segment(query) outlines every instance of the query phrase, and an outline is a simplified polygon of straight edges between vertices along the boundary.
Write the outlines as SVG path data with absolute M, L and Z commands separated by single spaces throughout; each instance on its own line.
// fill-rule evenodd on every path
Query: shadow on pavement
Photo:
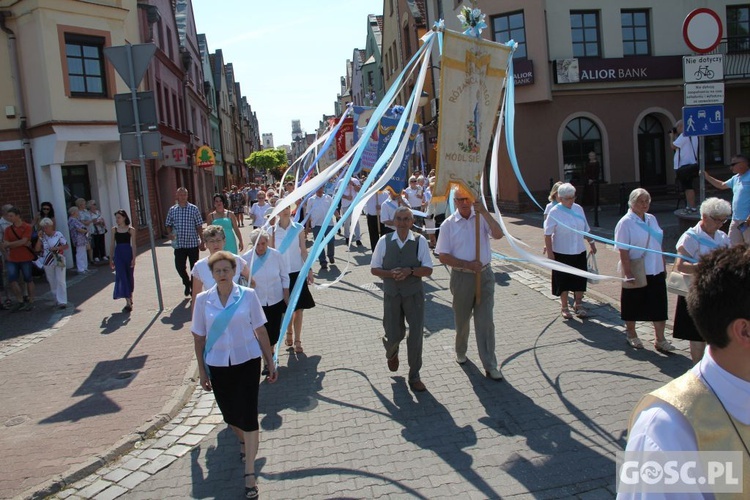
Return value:
M 109 316 L 103 318 L 100 327 L 101 329 L 100 334 L 104 335 L 108 335 L 115 332 L 122 327 L 127 325 L 130 321 L 130 313 L 121 312 L 119 313 L 114 313 Z
M 225 427 L 217 436 L 217 446 L 198 445 L 190 451 L 191 459 L 191 477 L 192 491 L 191 498 L 235 499 L 244 497 L 244 465 L 239 456 L 240 448 L 237 438 L 231 430 Z M 200 455 L 205 450 L 205 457 L 201 460 Z
M 177 331 L 182 330 L 185 326 L 185 324 L 191 321 L 190 299 L 186 298 L 173 308 L 169 314 L 162 317 L 161 322 L 166 325 L 170 325 L 173 331 Z
M 139 356 L 132 358 L 101 361 L 97 363 L 91 373 L 71 396 L 76 397 L 88 395 L 86 399 L 77 402 L 60 412 L 40 421 L 43 424 L 69 421 L 74 422 L 93 416 L 119 412 L 121 408 L 107 396 L 106 392 L 125 388 L 132 382 L 137 375 L 139 370 L 144 367 L 148 356 Z
M 259 412 L 264 414 L 260 424 L 262 430 L 275 430 L 281 427 L 283 422 L 280 412 L 289 409 L 299 412 L 305 412 L 313 410 L 318 404 L 318 396 L 322 390 L 325 373 L 317 371 L 322 357 L 318 355 L 308 356 L 303 353 L 296 354 L 288 347 L 289 355 L 286 359 L 286 366 L 280 365 L 284 360 L 280 351 L 279 362 L 279 380 L 274 384 L 262 383 L 259 390 Z

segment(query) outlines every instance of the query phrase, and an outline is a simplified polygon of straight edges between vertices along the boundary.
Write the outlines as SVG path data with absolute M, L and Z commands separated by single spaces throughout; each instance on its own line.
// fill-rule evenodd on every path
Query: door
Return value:
M 641 186 L 653 186 L 666 184 L 666 178 L 665 137 L 664 130 L 659 120 L 653 115 L 648 115 L 644 117 L 639 126 L 638 141 L 638 151 L 640 178 L 640 182 Z
M 62 165 L 61 168 L 64 190 L 65 190 L 65 201 L 66 205 L 64 214 L 66 214 L 68 208 L 75 205 L 75 200 L 79 198 L 83 198 L 87 201 L 91 199 L 91 187 L 87 165 Z

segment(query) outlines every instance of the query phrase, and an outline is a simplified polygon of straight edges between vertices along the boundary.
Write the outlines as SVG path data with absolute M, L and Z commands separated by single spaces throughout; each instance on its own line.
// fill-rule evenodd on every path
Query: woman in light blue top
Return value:
M 242 236 L 239 230 L 238 223 L 235 214 L 226 208 L 228 205 L 227 197 L 223 194 L 217 192 L 213 197 L 214 206 L 215 210 L 208 215 L 207 220 L 208 225 L 218 225 L 223 228 L 225 237 L 224 249 L 234 254 L 238 254 L 243 250 L 244 246 Z

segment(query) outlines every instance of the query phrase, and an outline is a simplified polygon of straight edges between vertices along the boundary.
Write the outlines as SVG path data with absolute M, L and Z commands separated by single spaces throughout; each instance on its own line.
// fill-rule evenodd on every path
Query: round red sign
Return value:
M 700 8 L 692 11 L 688 14 L 683 23 L 683 36 L 686 43 L 690 49 L 697 53 L 704 54 L 710 52 L 718 46 L 721 40 L 723 31 L 721 20 L 717 13 L 710 9 L 706 8 Z

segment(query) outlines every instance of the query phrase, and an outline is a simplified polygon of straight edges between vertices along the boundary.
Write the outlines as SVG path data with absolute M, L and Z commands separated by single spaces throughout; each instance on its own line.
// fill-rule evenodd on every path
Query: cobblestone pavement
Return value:
M 465 366 L 453 361 L 453 326 L 447 270 L 438 264 L 427 284 L 426 324 L 422 376 L 428 392 L 411 393 L 406 382 L 406 352 L 402 351 L 402 366 L 397 374 L 388 371 L 381 341 L 382 292 L 378 280 L 369 274 L 369 252 L 353 250 L 353 263 L 343 281 L 324 291 L 314 292 L 318 306 L 305 314 L 304 354 L 280 351 L 280 380 L 274 385 L 263 383 L 260 390 L 261 444 L 256 466 L 262 498 L 492 498 L 611 498 L 614 494 L 615 453 L 623 448 L 627 417 L 640 396 L 686 371 L 690 365 L 686 343 L 677 341 L 678 353 L 666 356 L 649 348 L 637 352 L 627 347 L 619 312 L 603 294 L 588 300 L 591 319 L 565 321 L 560 317 L 558 299 L 550 295 L 548 277 L 509 263 L 496 263 L 495 321 L 497 328 L 497 353 L 506 381 L 496 383 L 484 377 L 472 340 Z M 237 441 L 222 422 L 211 394 L 197 389 L 186 406 L 168 424 L 117 461 L 58 493 L 55 498 L 241 498 L 243 491 L 243 469 Z M 318 279 L 332 279 L 345 264 L 340 246 L 336 265 Z M 639 325 L 644 342 L 653 338 L 650 327 Z M 539 238 L 538 229 L 527 238 Z

